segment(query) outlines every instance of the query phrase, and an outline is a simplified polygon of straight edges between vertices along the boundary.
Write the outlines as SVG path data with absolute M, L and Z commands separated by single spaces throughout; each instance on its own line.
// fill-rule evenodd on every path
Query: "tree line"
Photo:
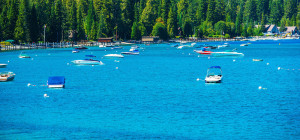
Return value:
M 0 40 L 13 39 L 19 42 L 35 42 L 44 40 L 44 29 L 46 35 L 45 40 L 51 42 L 89 40 L 95 40 L 102 37 L 113 37 L 122 40 L 139 40 L 144 36 L 158 36 L 164 40 L 179 37 L 187 37 L 194 36 L 203 38 L 224 35 L 228 37 L 242 36 L 246 37 L 250 36 L 261 35 L 264 30 L 264 26 L 255 27 L 255 25 L 275 24 L 280 27 L 291 26 L 297 26 L 299 30 L 300 20 L 300 7 L 299 0 L 0 0 Z

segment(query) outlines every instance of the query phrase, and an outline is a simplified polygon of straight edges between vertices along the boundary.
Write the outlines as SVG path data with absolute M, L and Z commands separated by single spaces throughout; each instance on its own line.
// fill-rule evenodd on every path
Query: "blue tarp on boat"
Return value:
M 212 66 L 209 68 L 217 68 L 221 69 L 221 67 L 219 66 Z
M 63 76 L 52 76 L 54 77 L 49 77 L 48 80 L 48 85 L 64 85 L 65 83 L 65 77 Z

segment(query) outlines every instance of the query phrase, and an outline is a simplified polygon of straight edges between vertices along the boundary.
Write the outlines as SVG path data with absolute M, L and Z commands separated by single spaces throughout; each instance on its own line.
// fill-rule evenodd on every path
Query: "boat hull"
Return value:
M 109 54 L 104 56 L 106 58 L 124 58 L 124 56 L 123 55 L 113 54 Z
M 132 55 L 139 55 L 139 53 L 129 52 L 121 52 L 121 54 Z
M 99 65 L 104 64 L 100 61 L 94 61 L 80 60 L 75 60 L 71 62 L 75 63 L 73 64 L 80 65 Z
M 221 83 L 222 78 L 220 77 L 206 77 L 205 79 L 205 83 Z
M 63 85 L 48 85 L 48 88 L 65 88 L 65 85 L 61 84 Z
M 30 58 L 30 56 L 19 56 L 19 58 Z
M 0 64 L 0 68 L 6 68 L 7 64 Z
M 9 76 L 11 77 L 0 77 L 0 82 L 12 81 L 14 78 L 14 76 Z

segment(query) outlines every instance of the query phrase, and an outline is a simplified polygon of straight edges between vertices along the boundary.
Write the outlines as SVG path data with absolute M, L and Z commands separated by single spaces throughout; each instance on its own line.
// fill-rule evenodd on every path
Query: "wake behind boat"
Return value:
M 220 52 L 212 52 L 211 55 L 215 57 L 224 57 L 229 56 L 240 57 L 245 55 L 242 53 L 235 52 L 231 50 L 226 50 L 228 51 Z

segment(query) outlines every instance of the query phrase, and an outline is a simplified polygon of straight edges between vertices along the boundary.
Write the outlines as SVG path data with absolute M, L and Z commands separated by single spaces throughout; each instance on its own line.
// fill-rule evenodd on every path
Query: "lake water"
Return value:
M 106 54 L 127 51 L 131 46 L 125 46 L 123 50 L 112 50 L 104 51 L 97 47 L 92 47 L 79 53 L 71 53 L 72 48 L 58 49 L 34 50 L 23 51 L 33 58 L 27 59 L 21 59 L 17 57 L 22 51 L 0 52 L 0 63 L 8 63 L 7 68 L 1 68 L 0 71 L 12 71 L 17 75 L 12 82 L 0 82 L 0 139 L 44 139 L 48 138 L 55 139 L 300 139 L 300 40 L 290 40 L 280 41 L 257 41 L 245 47 L 238 46 L 244 42 L 229 42 L 232 46 L 226 49 L 236 49 L 246 55 L 240 58 L 213 58 L 198 55 L 190 48 L 179 50 L 167 44 L 156 44 L 148 46 L 142 45 L 140 55 L 130 56 L 118 60 L 101 58 Z M 222 84 L 205 84 L 204 80 L 208 67 L 216 65 L 222 66 L 223 75 Z M 92 66 L 74 66 L 70 61 L 84 58 L 88 53 L 96 56 L 106 65 Z M 66 89 L 49 89 L 46 85 L 49 76 L 66 76 Z M 253 62 L 252 59 L 264 59 L 260 62 Z M 49 98 L 44 98 L 44 94 L 48 94 Z M 29 82 L 32 86 L 27 86 Z

